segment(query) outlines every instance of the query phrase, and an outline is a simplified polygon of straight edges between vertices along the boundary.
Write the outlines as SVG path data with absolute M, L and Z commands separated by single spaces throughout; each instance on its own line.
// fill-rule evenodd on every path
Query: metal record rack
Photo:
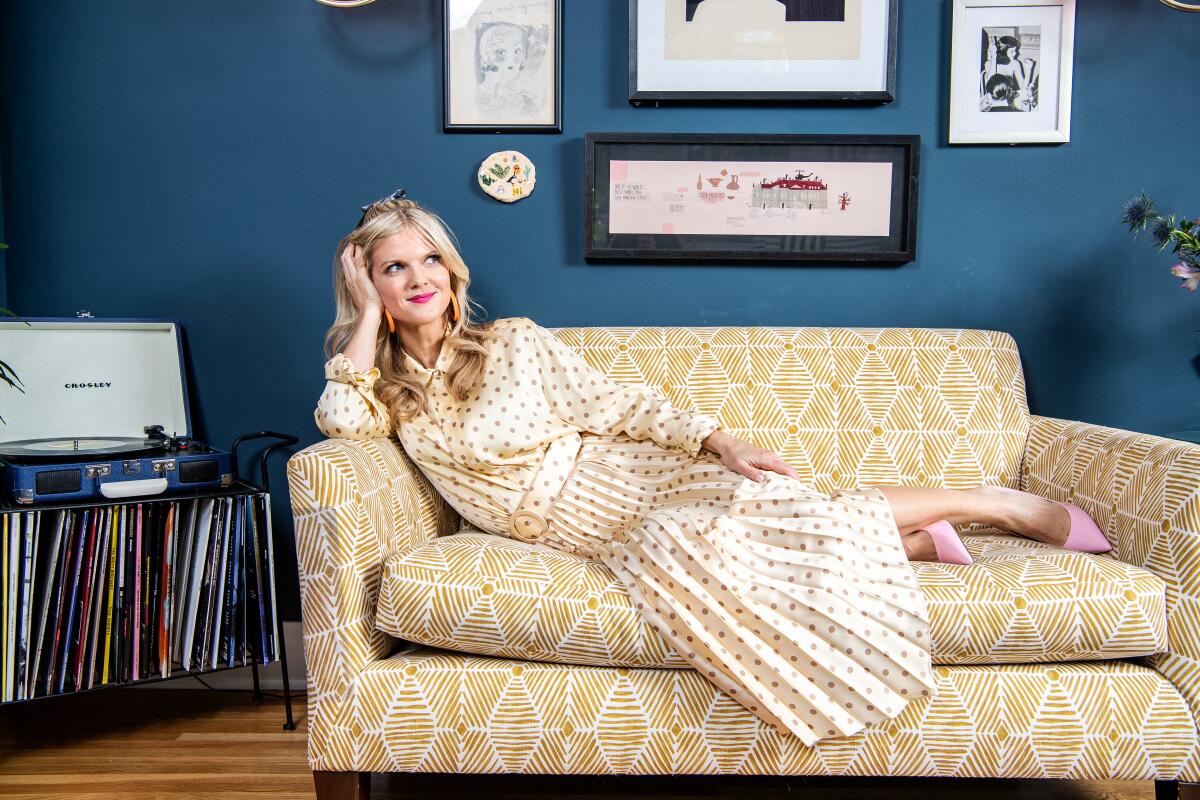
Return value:
M 270 523 L 270 485 L 266 468 L 270 454 L 299 440 L 291 434 L 262 431 L 239 436 L 232 445 L 234 478 L 232 486 L 141 498 L 80 500 L 57 504 L 19 505 L 0 499 L 0 705 L 20 703 L 251 667 L 254 698 L 261 698 L 258 666 L 279 661 L 283 679 L 284 729 L 295 730 L 287 653 L 275 588 L 275 532 Z M 258 484 L 240 478 L 238 447 L 258 438 L 276 440 L 257 455 Z

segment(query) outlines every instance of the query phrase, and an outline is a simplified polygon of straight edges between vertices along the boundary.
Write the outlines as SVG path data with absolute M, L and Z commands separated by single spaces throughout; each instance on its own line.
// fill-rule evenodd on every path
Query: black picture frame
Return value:
M 718 261 L 769 264 L 900 264 L 915 260 L 921 136 L 915 135 L 706 134 L 613 132 L 585 134 L 585 207 L 584 254 L 587 261 L 641 262 L 646 261 Z M 790 165 L 807 162 L 891 163 L 887 236 L 840 235 L 692 234 L 610 232 L 611 161 L 784 162 Z
M 456 122 L 452 120 L 452 99 L 451 94 L 453 90 L 451 48 L 451 5 L 457 0 L 442 0 L 443 100 L 443 131 L 449 133 L 466 132 L 489 133 L 547 133 L 556 134 L 562 132 L 563 43 L 563 0 L 552 0 L 554 11 L 554 29 L 549 38 L 554 44 L 554 63 L 551 69 L 553 77 L 553 122 L 524 124 L 508 122 L 491 123 L 487 122 Z
M 878 88 L 837 90 L 815 89 L 769 90 L 639 89 L 638 3 L 661 3 L 667 0 L 629 0 L 629 102 L 634 105 L 680 102 L 714 103 L 858 104 L 863 105 L 891 103 L 896 98 L 896 86 L 899 0 L 887 0 L 886 43 L 887 51 L 884 57 L 886 72 L 883 86 Z

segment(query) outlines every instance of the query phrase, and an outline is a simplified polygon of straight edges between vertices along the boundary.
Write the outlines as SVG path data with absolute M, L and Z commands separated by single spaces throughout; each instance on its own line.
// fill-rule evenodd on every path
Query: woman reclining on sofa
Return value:
M 1101 553 L 1111 548 L 1093 521 L 1078 508 L 995 486 L 961 490 L 880 486 L 823 493 L 809 488 L 780 456 L 720 430 L 715 418 L 678 409 L 644 390 L 612 383 L 544 329 L 524 317 L 480 323 L 472 319 L 468 270 L 441 220 L 400 192 L 365 207 L 361 221 L 339 246 L 335 267 L 337 318 L 327 336 L 326 386 L 316 411 L 316 423 L 327 436 L 362 439 L 395 434 L 410 458 L 457 512 L 483 531 L 565 550 L 605 563 L 626 587 L 640 613 L 698 672 L 762 719 L 808 744 L 845 735 L 898 715 L 908 702 L 933 691 L 928 614 L 908 560 L 971 561 L 953 526 L 976 521 L 1069 549 Z

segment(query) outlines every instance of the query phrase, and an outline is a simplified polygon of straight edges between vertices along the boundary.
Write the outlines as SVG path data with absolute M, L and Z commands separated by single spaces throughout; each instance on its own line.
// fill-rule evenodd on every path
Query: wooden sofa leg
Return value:
M 1155 800 L 1200 800 L 1200 783 L 1189 783 L 1173 781 L 1155 781 Z
M 370 772 L 348 772 L 320 771 L 314 770 L 313 775 L 317 800 L 369 800 L 370 794 Z

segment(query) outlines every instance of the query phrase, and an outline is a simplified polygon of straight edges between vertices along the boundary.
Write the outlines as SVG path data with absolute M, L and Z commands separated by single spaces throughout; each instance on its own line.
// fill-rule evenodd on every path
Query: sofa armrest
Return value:
M 294 455 L 288 462 L 288 479 L 294 522 L 301 591 L 304 641 L 309 683 L 309 709 L 315 725 L 320 717 L 337 714 L 356 675 L 371 661 L 385 657 L 398 642 L 375 628 L 375 614 L 383 563 L 392 555 L 417 544 L 458 529 L 458 518 L 393 440 L 380 438 L 367 440 L 328 439 L 313 445 Z
M 1150 657 L 1147 662 L 1173 682 L 1190 705 L 1195 719 L 1200 723 L 1200 445 L 1084 423 L 1032 415 L 1030 433 L 1023 458 L 1022 488 L 1044 497 L 1077 504 L 1093 517 L 1113 546 L 1112 556 L 1156 574 L 1167 583 L 1167 627 L 1170 651 Z

